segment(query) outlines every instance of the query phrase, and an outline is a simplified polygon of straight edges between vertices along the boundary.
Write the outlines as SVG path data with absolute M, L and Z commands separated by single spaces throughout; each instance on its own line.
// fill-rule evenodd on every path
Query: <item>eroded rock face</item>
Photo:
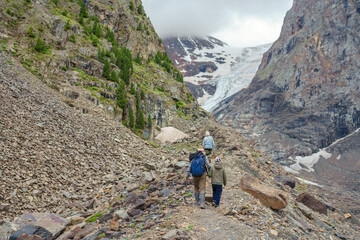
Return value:
M 280 37 L 264 55 L 262 62 L 257 73 L 249 87 L 221 104 L 214 113 L 220 121 L 249 134 L 257 133 L 263 150 L 270 154 L 274 159 L 283 160 L 292 155 L 308 155 L 321 148 L 329 145 L 336 140 L 349 134 L 360 126 L 360 102 L 358 101 L 360 84 L 360 53 L 358 49 L 360 42 L 360 15 L 357 10 L 360 2 L 354 0 L 342 1 L 311 0 L 307 1 L 295 0 L 292 8 L 286 15 Z
M 288 202 L 288 198 L 285 192 L 272 188 L 260 183 L 260 181 L 248 175 L 246 175 L 242 177 L 240 181 L 239 186 L 242 190 L 250 194 L 254 197 L 260 200 L 263 205 L 272 209 L 282 209 L 286 207 Z

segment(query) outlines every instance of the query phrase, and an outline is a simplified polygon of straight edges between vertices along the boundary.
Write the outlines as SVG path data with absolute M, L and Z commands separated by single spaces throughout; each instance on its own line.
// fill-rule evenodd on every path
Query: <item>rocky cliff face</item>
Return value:
M 274 159 L 287 161 L 288 157 L 292 155 L 309 155 L 321 148 L 328 146 L 337 139 L 341 138 L 351 133 L 360 126 L 360 104 L 359 100 L 360 74 L 360 53 L 359 49 L 360 39 L 360 2 L 355 0 L 335 1 L 295 0 L 292 8 L 286 15 L 280 37 L 264 55 L 259 69 L 250 86 L 221 104 L 215 111 L 215 115 L 219 120 L 232 126 L 247 134 L 257 136 L 263 150 L 269 153 Z
M 142 133 L 145 138 L 152 137 L 154 128 L 172 125 L 179 127 L 192 125 L 182 123 L 206 114 L 197 111 L 198 105 L 185 85 L 177 81 L 178 72 L 173 65 L 164 67 L 165 58 L 155 63 L 155 54 L 164 53 L 165 49 L 146 14 L 141 1 L 120 0 L 114 1 L 16 1 L 0 3 L 2 10 L 0 15 L 1 23 L 0 35 L 2 51 L 10 54 L 30 72 L 54 89 L 67 96 L 72 96 L 75 100 L 82 90 L 88 90 L 88 100 L 100 108 L 104 108 L 118 120 L 126 124 L 130 122 L 129 112 L 131 107 L 136 118 L 140 108 L 143 112 L 146 123 L 149 116 L 152 120 L 152 127 L 147 123 L 147 127 Z M 118 58 L 117 53 L 122 48 L 128 49 L 132 56 L 132 67 L 130 80 L 123 79 L 122 67 L 126 65 Z M 119 85 L 120 79 L 126 81 L 127 103 L 123 111 L 119 108 L 117 92 Z M 106 60 L 109 64 L 107 75 L 104 70 Z

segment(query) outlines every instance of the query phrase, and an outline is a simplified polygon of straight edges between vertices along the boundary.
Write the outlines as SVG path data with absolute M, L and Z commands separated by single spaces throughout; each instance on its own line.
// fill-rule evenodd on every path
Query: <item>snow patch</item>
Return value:
M 341 155 L 340 155 L 335 159 L 340 160 L 341 159 Z
M 325 149 L 320 149 L 320 151 L 311 155 L 312 156 L 304 156 L 306 157 L 296 156 L 295 158 L 291 157 L 288 158 L 291 160 L 295 161 L 297 162 L 291 165 L 290 166 L 291 169 L 298 172 L 301 170 L 305 170 L 309 172 L 314 172 L 313 166 L 319 161 L 320 157 L 322 157 L 326 159 L 330 158 L 332 155 L 332 154 L 325 151 Z M 303 168 L 300 164 L 301 164 L 307 167 L 307 169 Z
M 305 184 L 314 185 L 320 187 L 321 187 L 323 186 L 314 182 L 309 181 L 304 179 L 300 179 L 296 177 L 294 178 L 301 182 L 304 182 Z

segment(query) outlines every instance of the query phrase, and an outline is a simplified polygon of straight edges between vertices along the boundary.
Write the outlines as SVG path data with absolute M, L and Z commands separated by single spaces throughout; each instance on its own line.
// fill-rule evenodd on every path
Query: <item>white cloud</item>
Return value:
M 199 36 L 208 35 L 212 35 L 234 46 L 252 46 L 271 42 L 276 40 L 279 35 L 284 17 L 286 12 L 291 6 L 292 0 L 278 0 L 274 1 L 262 0 L 225 0 L 221 1 L 217 0 L 143 0 L 144 7 L 156 30 L 161 37 L 165 37 L 171 35 L 195 35 Z

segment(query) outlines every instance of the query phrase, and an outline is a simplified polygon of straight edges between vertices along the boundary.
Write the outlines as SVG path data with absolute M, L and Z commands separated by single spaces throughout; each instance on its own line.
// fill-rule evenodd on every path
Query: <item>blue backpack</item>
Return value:
M 202 155 L 199 155 L 192 159 L 191 163 L 190 172 L 191 173 L 193 177 L 201 177 L 205 172 L 205 165 L 204 160 Z

